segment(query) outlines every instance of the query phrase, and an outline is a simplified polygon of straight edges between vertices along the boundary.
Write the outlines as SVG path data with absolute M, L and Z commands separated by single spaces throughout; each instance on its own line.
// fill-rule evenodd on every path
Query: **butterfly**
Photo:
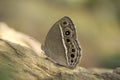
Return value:
M 45 42 L 43 47 L 44 51 L 48 58 L 49 59 L 53 62 L 57 64 L 61 65 L 68 68 L 75 68 L 78 63 L 79 63 L 81 55 L 81 49 L 78 39 L 76 31 L 76 28 L 72 21 L 69 17 L 66 16 L 62 18 L 53 25 L 49 31 L 46 37 Z

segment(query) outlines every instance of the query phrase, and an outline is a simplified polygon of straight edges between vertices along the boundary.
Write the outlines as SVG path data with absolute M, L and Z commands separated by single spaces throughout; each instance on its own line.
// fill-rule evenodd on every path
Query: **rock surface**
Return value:
M 120 68 L 116 68 L 115 70 L 99 69 L 95 69 L 89 70 L 81 67 L 77 67 L 74 69 L 70 69 L 60 66 L 56 65 L 47 59 L 40 47 L 40 43 L 32 38 L 22 33 L 16 31 L 8 27 L 4 23 L 0 23 L 0 80 L 120 80 Z

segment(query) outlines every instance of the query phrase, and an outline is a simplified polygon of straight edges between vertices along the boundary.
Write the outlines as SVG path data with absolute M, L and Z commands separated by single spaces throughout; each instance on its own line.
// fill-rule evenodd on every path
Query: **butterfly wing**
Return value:
M 44 48 L 46 55 L 52 60 L 57 63 L 61 65 L 61 64 L 65 66 L 67 66 L 66 56 L 65 52 L 65 48 L 63 44 L 62 37 L 61 28 L 59 26 L 59 20 L 58 23 L 57 21 L 49 31 L 46 37 Z
M 44 48 L 44 50 L 47 56 L 52 60 L 57 63 L 66 67 L 73 68 L 75 68 L 79 61 L 81 55 L 80 50 L 81 52 L 81 47 L 80 49 L 78 41 L 77 39 L 76 30 L 74 25 L 72 21 L 69 17 L 64 17 L 61 19 L 53 25 L 53 26 L 49 31 L 46 38 Z

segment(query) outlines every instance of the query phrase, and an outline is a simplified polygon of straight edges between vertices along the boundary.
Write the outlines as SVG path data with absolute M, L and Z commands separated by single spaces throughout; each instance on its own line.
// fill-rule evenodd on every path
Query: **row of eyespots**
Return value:
M 71 45 L 72 46 L 72 44 L 70 44 L 71 42 L 70 38 L 69 38 L 71 34 L 71 31 L 69 29 L 65 30 L 65 33 L 64 34 L 65 34 L 65 36 L 67 36 L 66 42 L 69 43 L 69 45 Z M 70 53 L 71 53 L 70 55 L 71 58 L 70 58 L 70 61 L 73 64 L 74 60 L 73 60 L 75 58 L 75 54 L 74 53 L 75 53 L 75 49 L 73 48 L 72 48 Z M 63 21 L 62 24 L 63 25 L 66 27 L 70 24 L 67 21 Z M 72 52 L 72 53 L 71 53 Z
M 74 65 L 73 61 L 74 63 L 75 61 L 74 62 L 75 54 L 75 49 L 73 49 L 75 48 L 71 49 L 71 54 L 70 55 L 71 59 L 70 59 L 72 64 Z
M 74 55 L 75 51 L 74 47 L 72 47 L 70 51 L 71 54 L 70 55 L 71 59 L 70 57 L 70 62 L 73 63 L 75 61 L 73 60 L 75 57 L 75 53 Z M 70 44 L 71 46 L 73 45 L 69 43 L 71 43 L 71 41 L 69 37 L 66 39 L 66 42 Z M 65 33 L 66 36 L 69 36 L 71 33 L 68 29 Z

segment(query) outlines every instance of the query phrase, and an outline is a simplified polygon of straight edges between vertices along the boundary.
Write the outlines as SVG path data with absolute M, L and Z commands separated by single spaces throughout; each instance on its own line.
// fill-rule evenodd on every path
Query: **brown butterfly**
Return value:
M 49 59 L 55 63 L 56 63 L 63 66 L 70 68 L 75 68 L 76 66 L 79 62 L 81 55 L 81 49 L 79 45 L 79 43 L 77 37 L 76 30 L 75 26 L 70 18 L 65 16 L 66 17 L 64 17 L 55 23 L 49 31 L 46 37 L 46 39 L 44 45 L 44 49 L 46 56 L 47 54 L 48 59 Z

